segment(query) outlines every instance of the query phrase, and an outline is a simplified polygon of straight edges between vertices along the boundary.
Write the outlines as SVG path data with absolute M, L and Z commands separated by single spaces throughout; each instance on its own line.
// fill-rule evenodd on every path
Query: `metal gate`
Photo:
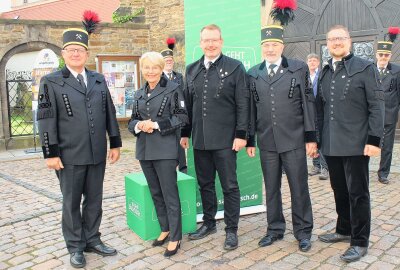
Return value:
M 9 122 L 10 136 L 12 137 L 29 135 L 33 135 L 33 123 L 32 100 L 32 76 L 31 72 L 22 71 L 20 72 L 11 72 L 6 69 L 6 86 L 7 92 L 8 110 Z

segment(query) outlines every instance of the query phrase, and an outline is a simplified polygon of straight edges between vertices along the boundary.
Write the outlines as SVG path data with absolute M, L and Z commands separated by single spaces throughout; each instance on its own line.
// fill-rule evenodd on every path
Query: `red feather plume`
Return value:
M 274 19 L 272 20 L 280 22 L 281 26 L 289 25 L 288 24 L 289 22 L 293 21 L 295 16 L 294 14 L 294 10 L 297 9 L 297 1 L 295 0 L 275 0 L 273 8 L 271 9 L 270 16 Z
M 389 39 L 390 42 L 394 42 L 396 40 L 397 36 L 400 32 L 400 28 L 398 27 L 389 27 L 388 32 L 385 36 Z
M 96 12 L 89 10 L 85 10 L 83 14 L 83 20 L 82 22 L 86 30 L 89 34 L 93 33 L 96 29 L 100 21 L 98 14 Z
M 288 8 L 292 10 L 296 10 L 297 8 L 297 4 L 296 0 L 275 0 L 275 4 L 274 7 L 276 7 L 280 9 L 283 9 Z
M 169 49 L 173 50 L 175 46 L 175 42 L 176 42 L 175 38 L 167 38 L 166 42 Z
M 396 35 L 400 33 L 400 28 L 398 27 L 389 27 L 388 32 L 390 34 Z

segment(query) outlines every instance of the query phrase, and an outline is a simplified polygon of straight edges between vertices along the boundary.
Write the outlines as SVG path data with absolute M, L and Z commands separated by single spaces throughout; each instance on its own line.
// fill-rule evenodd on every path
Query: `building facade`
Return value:
M 298 8 L 295 12 L 296 17 L 293 23 L 289 24 L 285 30 L 285 49 L 284 54 L 288 57 L 304 60 L 309 53 L 317 53 L 325 60 L 329 57 L 326 47 L 325 34 L 329 27 L 336 24 L 342 24 L 348 27 L 352 37 L 354 53 L 369 60 L 373 61 L 377 40 L 382 39 L 389 26 L 400 26 L 400 2 L 396 0 L 298 0 Z M 182 73 L 188 63 L 184 63 L 185 56 L 184 43 L 185 38 L 184 27 L 184 0 L 120 0 L 120 7 L 130 12 L 143 11 L 135 21 L 120 25 L 111 23 L 102 24 L 101 31 L 93 36 L 90 41 L 91 56 L 88 63 L 90 68 L 96 69 L 96 56 L 100 55 L 123 56 L 132 56 L 139 57 L 144 51 L 160 51 L 166 48 L 165 40 L 169 37 L 175 37 L 177 41 L 175 52 L 176 69 Z M 27 146 L 16 143 L 19 139 L 12 136 L 10 121 L 10 104 L 16 104 L 16 100 L 10 101 L 9 93 L 5 71 L 6 64 L 14 54 L 36 51 L 45 48 L 50 48 L 60 56 L 60 51 L 62 30 L 68 27 L 81 27 L 81 22 L 42 21 L 39 17 L 38 20 L 0 20 L 0 149 L 23 147 Z M 268 15 L 272 5 L 272 0 L 261 0 L 262 24 L 271 23 Z M 393 62 L 400 63 L 400 47 L 399 42 L 393 45 Z M 19 88 L 20 93 L 25 89 Z

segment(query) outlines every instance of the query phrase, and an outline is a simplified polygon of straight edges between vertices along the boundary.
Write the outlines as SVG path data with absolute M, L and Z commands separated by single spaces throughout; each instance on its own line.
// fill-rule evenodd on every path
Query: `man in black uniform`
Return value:
M 110 144 L 108 158 L 111 164 L 116 162 L 120 155 L 121 139 L 113 103 L 103 75 L 85 69 L 85 64 L 89 56 L 88 47 L 88 32 L 82 29 L 72 28 L 64 31 L 62 55 L 66 65 L 63 69 L 50 74 L 42 78 L 39 93 L 39 101 L 37 117 L 44 156 L 48 169 L 55 169 L 58 176 L 63 197 L 62 218 L 62 229 L 67 248 L 70 253 L 70 262 L 73 267 L 78 268 L 84 267 L 86 263 L 83 252 L 94 252 L 104 256 L 114 255 L 118 252 L 114 248 L 108 247 L 101 242 L 99 229 L 102 217 L 102 203 L 103 183 L 106 163 L 107 147 L 106 133 L 108 133 Z M 82 197 L 82 214 L 80 210 Z
M 163 72 L 164 75 L 167 79 L 172 81 L 180 85 L 180 86 L 183 91 L 183 78 L 182 74 L 173 70 L 174 68 L 174 61 L 173 50 L 175 46 L 175 39 L 173 38 L 168 38 L 167 41 L 168 49 L 161 51 L 161 54 L 164 58 L 165 62 L 165 66 Z M 187 167 L 185 149 L 181 146 L 179 144 L 178 153 L 178 170 L 184 173 L 187 173 Z
M 321 150 L 327 162 L 338 215 L 335 233 L 320 234 L 319 239 L 324 242 L 331 243 L 350 240 L 350 246 L 340 258 L 346 262 L 357 261 L 367 253 L 369 241 L 371 217 L 369 186 L 369 161 L 371 156 L 376 156 L 380 154 L 380 143 L 383 130 L 384 106 L 383 93 L 379 88 L 377 70 L 373 63 L 355 56 L 350 52 L 351 44 L 350 34 L 345 26 L 335 25 L 327 32 L 327 46 L 332 57 L 321 72 L 319 79 L 319 85 L 317 97 L 318 127 L 319 125 Z
M 230 250 L 237 248 L 238 244 L 237 232 L 240 208 L 240 195 L 236 172 L 236 153 L 245 146 L 249 119 L 249 95 L 246 83 L 246 72 L 241 62 L 226 56 L 221 53 L 223 42 L 220 28 L 215 25 L 206 25 L 200 32 L 200 45 L 205 55 L 198 60 L 189 65 L 186 70 L 184 95 L 186 100 L 190 124 L 182 130 L 181 145 L 185 148 L 189 147 L 188 138 L 191 134 L 194 151 L 195 168 L 200 190 L 203 207 L 203 224 L 196 232 L 189 235 L 189 239 L 194 240 L 203 238 L 208 235 L 216 232 L 216 222 L 215 217 L 217 210 L 217 201 L 215 187 L 216 170 L 218 173 L 224 196 L 224 216 L 226 236 L 224 248 Z
M 305 63 L 297 60 L 288 59 L 282 55 L 284 47 L 283 42 L 283 26 L 271 25 L 261 30 L 262 43 L 262 51 L 265 61 L 251 68 L 248 73 L 251 95 L 251 111 L 250 136 L 246 151 L 250 157 L 255 157 L 255 135 L 257 135 L 257 144 L 260 150 L 260 156 L 264 179 L 266 194 L 267 218 L 268 223 L 267 234 L 257 243 L 262 247 L 270 245 L 274 242 L 283 238 L 286 227 L 282 204 L 281 191 L 282 167 L 284 168 L 290 187 L 292 202 L 292 215 L 294 236 L 299 242 L 299 249 L 305 252 L 311 249 L 311 235 L 313 227 L 313 219 L 311 203 L 309 192 L 306 153 L 311 157 L 317 157 L 317 150 L 315 126 L 315 100 L 310 82 L 308 67 Z
M 164 50 L 161 51 L 161 54 L 164 58 L 165 62 L 165 66 L 163 71 L 166 78 L 178 84 L 183 88 L 183 77 L 181 73 L 174 71 L 174 55 L 173 50 L 175 47 L 175 39 L 173 38 L 168 38 L 167 41 L 168 48 Z
M 398 118 L 399 106 L 400 98 L 399 100 L 400 90 L 400 66 L 390 63 L 392 46 L 399 32 L 399 28 L 395 27 L 390 27 L 388 33 L 385 35 L 385 41 L 379 41 L 376 56 L 377 62 L 377 66 L 379 73 L 379 77 L 381 84 L 381 88 L 384 92 L 385 96 L 385 111 L 384 134 L 382 140 L 382 147 L 380 164 L 378 172 L 378 181 L 384 184 L 389 184 L 388 174 L 389 175 L 392 158 L 396 126 Z M 388 40 L 386 40 L 387 36 Z

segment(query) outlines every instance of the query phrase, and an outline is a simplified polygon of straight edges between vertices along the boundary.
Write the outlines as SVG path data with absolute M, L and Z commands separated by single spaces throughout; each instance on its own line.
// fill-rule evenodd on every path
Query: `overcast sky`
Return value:
M 11 0 L 0 0 L 0 12 L 2 12 L 10 10 L 11 2 Z

